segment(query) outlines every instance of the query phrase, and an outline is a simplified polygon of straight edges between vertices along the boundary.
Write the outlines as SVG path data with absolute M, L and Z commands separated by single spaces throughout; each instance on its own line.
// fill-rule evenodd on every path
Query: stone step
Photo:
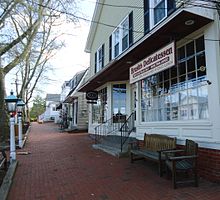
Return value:
M 107 145 L 101 144 L 94 144 L 92 145 L 94 149 L 98 149 L 103 151 L 111 155 L 119 158 L 123 157 L 127 157 L 128 155 L 128 151 L 123 151 L 122 153 L 120 148 L 112 147 Z

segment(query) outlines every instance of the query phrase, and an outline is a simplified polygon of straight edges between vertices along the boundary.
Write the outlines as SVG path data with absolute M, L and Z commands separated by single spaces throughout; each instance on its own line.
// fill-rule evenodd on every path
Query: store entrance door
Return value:
M 113 91 L 113 122 L 116 123 L 124 123 L 126 119 L 126 84 L 114 84 L 112 89 Z

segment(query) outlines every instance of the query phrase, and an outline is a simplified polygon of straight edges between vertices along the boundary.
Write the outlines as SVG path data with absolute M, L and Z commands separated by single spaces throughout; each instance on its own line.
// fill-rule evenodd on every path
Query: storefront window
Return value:
M 143 122 L 159 121 L 190 120 L 196 120 L 205 119 L 209 118 L 208 107 L 208 91 L 206 82 L 203 80 L 206 80 L 206 72 L 205 51 L 204 40 L 203 36 L 197 39 L 178 49 L 177 51 L 178 65 L 164 71 L 148 77 L 141 81 L 141 97 L 142 119 Z
M 107 119 L 107 88 L 105 88 L 101 90 L 98 93 L 98 97 L 97 104 L 93 104 L 92 109 L 92 123 L 102 123 L 106 121 Z

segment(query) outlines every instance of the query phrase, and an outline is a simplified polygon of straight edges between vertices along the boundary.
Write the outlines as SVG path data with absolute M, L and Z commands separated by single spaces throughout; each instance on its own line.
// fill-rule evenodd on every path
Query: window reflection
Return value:
M 204 43 L 204 38 L 203 36 L 176 50 L 178 53 L 178 65 L 152 76 L 148 77 L 142 81 L 141 99 L 142 117 L 142 122 L 159 121 L 182 120 L 192 120 L 207 119 L 209 118 L 208 105 L 208 89 L 205 83 L 206 75 L 205 48 Z

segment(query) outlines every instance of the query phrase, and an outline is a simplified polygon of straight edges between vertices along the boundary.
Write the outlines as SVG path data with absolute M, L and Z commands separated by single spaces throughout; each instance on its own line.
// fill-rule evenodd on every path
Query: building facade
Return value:
M 200 156 L 199 163 L 200 174 L 205 177 L 220 182 L 220 120 L 218 116 L 220 112 L 220 25 L 218 9 L 220 3 L 194 0 L 188 1 L 166 0 L 134 0 L 99 0 L 96 6 L 85 50 L 90 53 L 90 68 L 88 81 L 79 89 L 84 92 L 98 91 L 98 97 L 97 104 L 90 104 L 89 123 L 89 133 L 95 133 L 95 127 L 118 114 L 128 117 L 135 111 L 135 131 L 131 134 L 138 139 L 143 140 L 144 133 L 157 133 L 177 137 L 179 145 L 183 144 L 186 138 L 192 139 L 198 142 L 200 148 L 199 152 Z
M 88 70 L 83 70 L 83 71 L 76 73 L 70 81 L 68 82 L 70 89 L 69 93 L 66 96 L 62 103 L 62 114 L 64 118 L 63 120 L 66 120 L 66 127 L 63 127 L 68 131 L 83 131 L 88 130 L 88 106 L 86 102 L 86 100 L 85 93 L 79 92 L 77 92 L 78 88 L 81 86 L 84 81 L 87 74 Z
M 55 123 L 59 123 L 59 110 L 58 112 L 56 108 L 59 104 L 60 100 L 60 94 L 47 94 L 45 99 L 46 103 L 46 109 L 44 113 L 38 117 L 38 121 L 41 122 L 45 122 L 54 121 Z

